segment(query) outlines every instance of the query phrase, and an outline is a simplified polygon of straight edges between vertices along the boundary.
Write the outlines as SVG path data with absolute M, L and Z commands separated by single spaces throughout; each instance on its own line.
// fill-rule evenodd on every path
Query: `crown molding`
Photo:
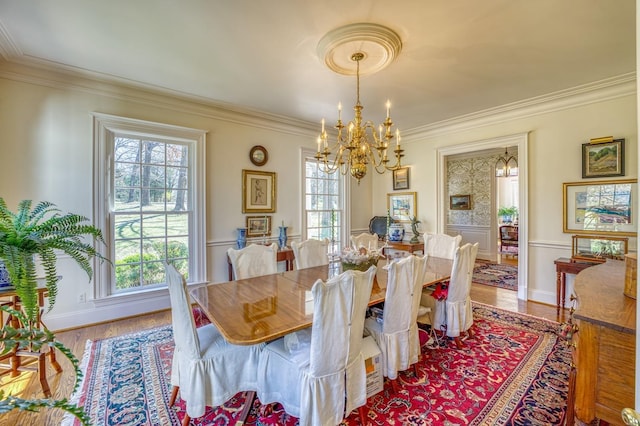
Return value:
M 426 138 L 465 131 L 487 126 L 568 109 L 628 96 L 635 96 L 637 91 L 636 82 L 636 73 L 632 72 L 532 98 L 464 115 L 403 131 L 403 142 L 410 142 Z
M 146 85 L 124 79 L 57 64 L 52 65 L 49 61 L 22 58 L 8 61 L 0 61 L 0 78 L 23 82 L 52 88 L 70 90 L 132 102 L 148 106 L 197 115 L 217 120 L 304 137 L 313 140 L 317 135 L 317 124 L 289 117 L 243 107 L 234 104 L 212 101 L 208 99 L 150 85 Z

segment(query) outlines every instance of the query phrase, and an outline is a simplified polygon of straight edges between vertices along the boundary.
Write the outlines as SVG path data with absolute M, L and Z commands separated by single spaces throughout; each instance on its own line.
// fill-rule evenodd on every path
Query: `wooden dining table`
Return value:
M 311 290 L 315 282 L 319 279 L 324 281 L 342 272 L 340 262 L 332 262 L 326 265 L 219 283 L 213 283 L 193 289 L 190 293 L 193 299 L 202 309 L 206 315 L 230 344 L 247 345 L 270 341 L 295 331 L 311 326 L 313 319 L 313 302 Z M 424 285 L 431 286 L 450 277 L 452 260 L 433 257 L 429 257 L 427 265 L 427 274 Z M 386 294 L 387 272 L 384 268 L 388 260 L 383 259 L 378 262 L 378 266 L 368 306 L 377 304 L 384 301 Z

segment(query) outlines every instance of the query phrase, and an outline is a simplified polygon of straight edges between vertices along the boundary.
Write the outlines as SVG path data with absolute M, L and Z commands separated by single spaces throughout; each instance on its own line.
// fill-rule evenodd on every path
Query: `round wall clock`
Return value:
M 263 146 L 257 145 L 251 148 L 249 155 L 251 161 L 254 165 L 259 166 L 263 166 L 268 160 L 268 152 Z

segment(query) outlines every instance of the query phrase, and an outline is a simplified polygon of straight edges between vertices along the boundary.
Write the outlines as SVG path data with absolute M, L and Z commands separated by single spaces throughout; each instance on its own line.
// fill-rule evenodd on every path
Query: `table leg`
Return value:
M 564 310 L 565 305 L 566 285 L 566 274 L 564 273 L 562 274 L 561 287 L 561 306 Z
M 557 311 L 557 315 L 559 315 L 560 309 L 560 307 L 561 297 L 560 297 L 562 285 L 561 282 L 563 273 L 558 271 L 557 274 L 556 287 L 557 285 L 556 292 L 556 297 L 557 295 L 556 301 Z

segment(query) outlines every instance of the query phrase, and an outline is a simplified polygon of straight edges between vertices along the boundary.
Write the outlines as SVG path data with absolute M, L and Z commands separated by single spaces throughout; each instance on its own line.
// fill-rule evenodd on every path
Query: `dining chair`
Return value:
M 424 237 L 425 253 L 431 257 L 436 257 L 449 259 L 453 259 L 455 254 L 456 249 L 461 245 L 462 235 L 451 236 L 443 233 L 441 234 L 425 234 Z
M 170 295 L 173 335 L 175 346 L 172 363 L 170 380 L 173 387 L 169 405 L 173 407 L 179 391 L 181 399 L 186 403 L 186 415 L 182 423 L 183 426 L 189 425 L 190 419 L 204 415 L 207 406 L 220 406 L 240 391 L 257 391 L 257 371 L 260 354 L 265 344 L 261 344 L 241 346 L 228 343 L 213 324 L 196 327 L 184 277 L 171 265 L 165 263 L 166 280 Z
M 230 248 L 226 251 L 231 262 L 235 280 L 242 279 L 258 276 L 272 274 L 277 272 L 277 259 L 278 243 L 273 243 L 269 245 L 252 244 L 242 249 L 236 249 Z
M 458 248 L 454 257 L 451 276 L 448 284 L 446 297 L 441 300 L 436 300 L 433 296 L 423 293 L 421 297 L 421 305 L 431 308 L 433 312 L 432 328 L 436 330 L 443 330 L 446 336 L 453 338 L 458 348 L 463 347 L 460 335 L 465 332 L 468 336 L 472 336 L 473 314 L 470 293 L 473 272 L 478 249 L 478 243 L 472 244 L 468 243 Z
M 447 234 L 442 233 L 434 234 L 424 234 L 424 240 L 425 252 L 428 256 L 449 259 L 454 259 L 455 254 L 457 249 L 460 245 L 462 239 L 461 235 L 452 236 Z M 433 326 L 434 322 L 434 311 L 431 306 L 427 306 L 421 301 L 418 314 L 418 322 L 424 324 L 431 324 L 431 329 L 430 336 L 439 345 L 439 339 L 436 330 Z M 425 288 L 422 299 L 431 301 L 431 290 Z
M 386 293 L 381 323 L 377 318 L 370 317 L 365 320 L 365 331 L 371 335 L 379 346 L 381 353 L 381 363 L 383 376 L 391 380 L 392 388 L 397 392 L 396 382 L 398 371 L 405 371 L 413 364 L 416 375 L 415 367 L 420 355 L 420 345 L 417 322 L 418 309 L 427 270 L 427 255 L 421 257 L 411 256 L 393 262 L 388 265 L 388 275 Z
M 329 240 L 325 238 L 322 240 L 310 239 L 300 242 L 292 241 L 291 246 L 294 253 L 294 260 L 296 269 L 302 269 L 317 266 L 326 265 L 329 263 L 328 250 Z
M 351 243 L 353 248 L 357 250 L 363 247 L 368 250 L 377 249 L 378 247 L 378 238 L 377 234 L 362 233 L 356 236 L 350 236 Z
M 376 268 L 372 266 L 365 272 L 349 270 L 324 282 L 317 279 L 312 288 L 314 308 L 312 328 L 299 331 L 267 344 L 260 357 L 258 377 L 258 399 L 265 404 L 280 402 L 287 413 L 298 418 L 300 426 L 338 425 L 353 409 L 358 408 L 362 423 L 366 425 L 366 374 L 362 346 L 365 316 Z M 287 343 L 289 337 L 294 337 L 298 344 L 294 346 Z

